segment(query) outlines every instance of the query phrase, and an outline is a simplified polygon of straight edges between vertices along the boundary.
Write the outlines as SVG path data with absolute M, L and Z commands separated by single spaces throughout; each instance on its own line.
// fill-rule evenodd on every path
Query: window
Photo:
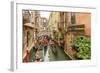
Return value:
M 76 24 L 76 20 L 75 13 L 72 12 L 71 15 L 71 24 Z

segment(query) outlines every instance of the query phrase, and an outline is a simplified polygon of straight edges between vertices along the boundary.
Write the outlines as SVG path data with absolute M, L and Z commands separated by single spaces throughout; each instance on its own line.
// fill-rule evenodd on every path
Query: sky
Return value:
M 46 11 L 40 11 L 40 16 L 42 17 L 46 17 L 48 20 L 51 12 L 47 11 Z

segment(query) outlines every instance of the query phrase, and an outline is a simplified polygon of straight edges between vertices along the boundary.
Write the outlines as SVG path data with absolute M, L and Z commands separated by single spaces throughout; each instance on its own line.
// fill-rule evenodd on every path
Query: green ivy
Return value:
M 76 57 L 79 59 L 90 59 L 91 55 L 91 42 L 89 37 L 81 36 L 77 36 L 74 41 L 74 44 L 72 44 L 76 47 L 77 53 Z

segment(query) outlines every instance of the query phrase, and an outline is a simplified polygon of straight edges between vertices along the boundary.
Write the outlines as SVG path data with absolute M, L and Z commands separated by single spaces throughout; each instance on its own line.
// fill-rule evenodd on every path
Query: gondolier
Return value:
M 44 56 L 45 56 L 47 49 L 48 44 L 48 40 L 47 40 L 46 36 L 43 36 L 42 40 L 42 44 L 44 48 L 43 47 L 44 51 Z

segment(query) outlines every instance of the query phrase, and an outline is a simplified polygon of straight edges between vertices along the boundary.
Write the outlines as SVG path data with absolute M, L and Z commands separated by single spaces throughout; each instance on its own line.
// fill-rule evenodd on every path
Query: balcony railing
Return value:
M 75 25 L 77 24 L 73 25 L 75 24 L 72 25 L 72 24 L 68 26 L 67 29 L 68 32 L 71 32 L 79 35 L 80 34 L 84 34 L 85 32 L 85 25 L 83 24 Z

